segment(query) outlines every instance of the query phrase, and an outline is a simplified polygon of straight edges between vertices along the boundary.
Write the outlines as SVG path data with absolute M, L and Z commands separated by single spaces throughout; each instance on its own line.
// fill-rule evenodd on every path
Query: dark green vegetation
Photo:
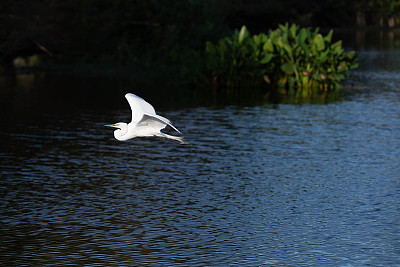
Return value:
M 393 27 L 400 12 L 398 0 L 385 1 L 371 0 L 326 0 L 319 3 L 309 0 L 296 1 L 292 0 L 273 1 L 269 0 L 238 0 L 234 1 L 218 0 L 143 0 L 139 1 L 117 0 L 99 0 L 67 1 L 45 0 L 39 1 L 17 0 L 5 0 L 0 2 L 0 72 L 14 74 L 16 65 L 22 71 L 40 70 L 45 71 L 87 71 L 97 73 L 123 73 L 131 76 L 137 86 L 145 87 L 150 83 L 157 85 L 161 83 L 173 87 L 204 81 L 204 69 L 210 69 L 216 59 L 209 58 L 211 51 L 207 53 L 209 62 L 204 62 L 204 47 L 206 42 L 216 43 L 220 38 L 231 35 L 233 30 L 245 24 L 252 33 L 266 32 L 287 21 L 306 27 L 325 27 L 382 26 Z M 285 87 L 295 88 L 302 87 L 335 87 L 349 68 L 354 66 L 349 54 L 342 53 L 340 43 L 330 43 L 328 35 L 324 37 L 313 31 L 307 32 L 304 41 L 307 48 L 300 42 L 297 47 L 294 42 L 303 40 L 305 34 L 296 28 L 296 38 L 280 28 L 273 34 L 281 35 L 284 46 L 280 47 L 278 43 L 273 43 L 272 55 L 264 55 L 264 51 L 256 56 L 246 59 L 246 68 L 250 69 L 255 64 L 251 80 L 248 73 L 232 73 L 233 78 L 221 82 L 230 85 L 238 84 L 239 78 L 243 85 L 256 85 L 260 83 L 281 84 Z M 265 36 L 261 34 L 252 36 L 248 35 L 243 42 L 247 44 L 250 38 L 259 49 L 267 38 L 274 42 L 280 38 L 271 38 L 271 32 Z M 319 61 L 311 61 L 316 57 L 311 49 L 317 49 Z M 318 86 L 312 84 L 311 80 L 318 80 Z M 302 52 L 306 53 L 301 57 L 295 54 Z M 270 75 L 274 71 L 281 76 Z M 289 44 L 292 50 L 286 49 Z
M 325 91 L 338 88 L 341 81 L 348 75 L 348 71 L 357 66 L 357 58 L 354 51 L 344 52 L 341 41 L 332 43 L 332 30 L 324 37 L 317 29 L 313 31 L 307 28 L 301 28 L 294 24 L 290 25 L 281 25 L 275 30 L 270 30 L 268 34 L 251 35 L 244 25 L 240 31 L 236 30 L 231 38 L 227 37 L 222 39 L 215 45 L 207 41 L 206 50 L 206 60 L 207 68 L 215 85 L 231 88 L 246 87 L 259 87 L 266 83 L 284 89 L 296 88 L 301 89 L 303 95 L 308 95 L 317 90 Z

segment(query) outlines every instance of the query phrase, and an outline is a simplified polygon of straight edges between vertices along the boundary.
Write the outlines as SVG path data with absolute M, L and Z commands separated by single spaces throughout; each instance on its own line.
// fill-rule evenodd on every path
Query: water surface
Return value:
M 169 140 L 144 138 L 119 143 L 103 124 L 129 120 L 129 107 L 121 95 L 120 104 L 102 109 L 78 104 L 68 113 L 59 100 L 57 112 L 42 110 L 22 116 L 11 112 L 2 117 L 0 164 L 0 264 L 6 266 L 63 266 L 67 265 L 90 266 L 400 266 L 400 65 L 398 52 L 369 51 L 361 53 L 362 68 L 354 73 L 362 86 L 342 100 L 326 105 L 301 105 L 273 104 L 238 106 L 173 108 L 173 104 L 159 113 L 171 119 L 193 146 L 183 146 Z M 39 98 L 34 92 L 27 93 Z

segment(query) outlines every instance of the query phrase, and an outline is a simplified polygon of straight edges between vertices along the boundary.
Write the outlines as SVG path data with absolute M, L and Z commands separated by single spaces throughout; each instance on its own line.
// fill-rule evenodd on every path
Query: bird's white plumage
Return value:
M 125 96 L 131 108 L 132 112 L 132 121 L 128 124 L 122 122 L 111 125 L 104 125 L 117 128 L 119 128 L 113 132 L 116 139 L 122 141 L 141 136 L 157 136 L 172 139 L 180 142 L 184 144 L 187 144 L 185 140 L 181 137 L 168 135 L 160 131 L 168 125 L 178 132 L 181 132 L 175 127 L 172 124 L 169 120 L 159 115 L 157 115 L 153 106 L 140 97 L 137 96 L 131 93 L 125 94 Z
M 131 123 L 138 123 L 142 118 L 144 114 L 155 115 L 156 115 L 156 113 L 154 107 L 143 99 L 131 93 L 127 93 L 125 96 L 131 108 L 132 112 L 132 119 Z

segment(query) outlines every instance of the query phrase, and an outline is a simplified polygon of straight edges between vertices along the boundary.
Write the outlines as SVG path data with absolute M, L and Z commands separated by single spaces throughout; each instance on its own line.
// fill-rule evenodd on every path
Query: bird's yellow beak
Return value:
M 103 125 L 109 127 L 114 127 L 116 125 L 111 124 L 113 125 Z

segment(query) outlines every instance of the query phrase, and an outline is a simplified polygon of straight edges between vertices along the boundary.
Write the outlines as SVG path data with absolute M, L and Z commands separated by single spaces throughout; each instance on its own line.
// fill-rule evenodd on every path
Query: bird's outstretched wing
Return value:
M 142 118 L 137 124 L 137 126 L 149 126 L 155 129 L 159 130 L 163 129 L 168 125 L 178 132 L 178 133 L 182 133 L 176 128 L 175 128 L 169 120 L 161 116 L 154 114 L 144 114 Z
M 142 119 L 144 114 L 152 115 L 156 115 L 155 108 L 154 110 L 153 106 L 140 97 L 137 96 L 131 93 L 127 93 L 125 96 L 131 108 L 132 114 L 132 123 L 136 124 L 140 122 Z

